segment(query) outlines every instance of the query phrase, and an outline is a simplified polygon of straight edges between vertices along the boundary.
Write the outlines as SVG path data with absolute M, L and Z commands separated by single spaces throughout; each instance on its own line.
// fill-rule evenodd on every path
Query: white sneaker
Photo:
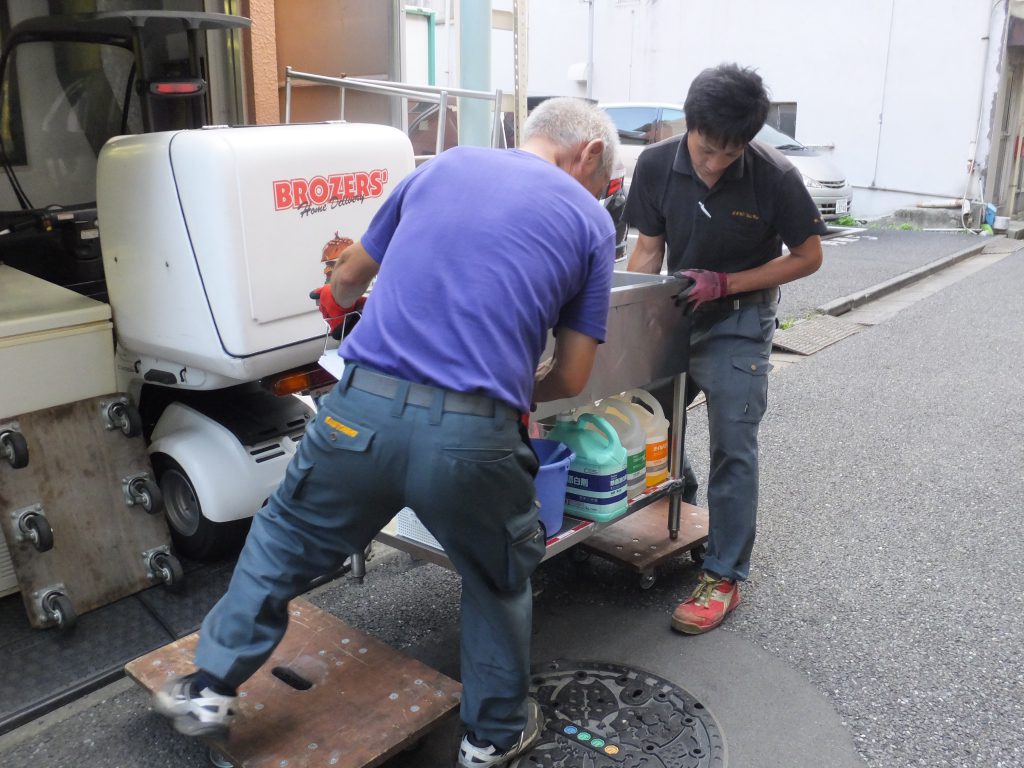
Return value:
M 472 744 L 467 733 L 463 738 L 460 746 L 457 764 L 458 768 L 485 768 L 491 766 L 502 766 L 529 750 L 538 740 L 544 725 L 544 719 L 538 703 L 532 699 L 527 699 L 528 721 L 525 729 L 520 735 L 518 742 L 506 751 L 499 751 L 493 744 L 482 747 Z
M 185 676 L 173 678 L 162 688 L 154 693 L 153 704 L 157 712 L 171 719 L 176 730 L 186 736 L 221 738 L 226 737 L 231 723 L 235 717 L 234 703 L 237 697 L 217 693 L 208 687 L 199 691 L 195 690 L 194 681 L 198 673 Z

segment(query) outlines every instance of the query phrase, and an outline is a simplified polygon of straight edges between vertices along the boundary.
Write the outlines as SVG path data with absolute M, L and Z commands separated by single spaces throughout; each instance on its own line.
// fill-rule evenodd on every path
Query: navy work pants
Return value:
M 410 506 L 443 547 L 462 578 L 461 631 L 462 721 L 479 737 L 506 749 L 525 727 L 532 611 L 531 574 L 544 554 L 544 535 L 538 519 L 533 480 L 539 464 L 512 408 L 496 402 L 492 416 L 445 411 L 443 389 L 427 407 L 407 403 L 405 382 L 391 398 L 349 387 L 354 364 L 349 364 L 339 384 L 321 401 L 280 486 L 256 516 L 227 592 L 203 621 L 195 660 L 198 666 L 235 687 L 250 677 L 266 660 L 283 637 L 288 621 L 287 602 L 305 590 L 311 579 L 334 570 L 351 553 L 362 552 L 374 536 L 402 507 Z

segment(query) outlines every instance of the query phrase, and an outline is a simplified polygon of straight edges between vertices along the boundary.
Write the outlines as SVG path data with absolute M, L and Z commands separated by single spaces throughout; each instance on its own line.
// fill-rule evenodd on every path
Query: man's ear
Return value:
M 584 145 L 581 153 L 582 161 L 591 168 L 600 163 L 606 145 L 602 139 L 592 139 Z

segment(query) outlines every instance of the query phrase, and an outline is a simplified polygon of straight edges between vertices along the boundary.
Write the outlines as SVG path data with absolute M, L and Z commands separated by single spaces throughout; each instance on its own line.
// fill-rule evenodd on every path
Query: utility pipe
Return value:
M 459 81 L 462 88 L 481 91 L 490 91 L 492 5 L 490 0 L 459 0 Z M 461 98 L 458 105 L 459 125 L 459 145 L 489 146 L 491 130 L 487 103 Z
M 595 6 L 594 0 L 587 0 L 588 6 L 588 26 L 587 49 L 586 76 L 587 76 L 586 93 L 586 97 L 589 99 L 593 97 L 594 48 Z

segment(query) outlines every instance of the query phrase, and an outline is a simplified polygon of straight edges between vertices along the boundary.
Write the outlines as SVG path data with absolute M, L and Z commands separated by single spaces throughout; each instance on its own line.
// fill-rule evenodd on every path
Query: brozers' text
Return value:
M 388 169 L 375 169 L 370 171 L 364 171 L 324 176 L 315 176 L 309 179 L 278 180 L 273 182 L 275 210 L 302 209 L 308 211 L 313 207 L 359 200 L 381 196 L 388 177 Z

